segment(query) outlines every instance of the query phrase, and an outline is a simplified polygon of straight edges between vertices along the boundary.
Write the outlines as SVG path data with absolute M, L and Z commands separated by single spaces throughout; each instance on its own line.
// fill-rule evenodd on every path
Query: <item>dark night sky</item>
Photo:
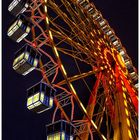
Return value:
M 9 23 L 13 20 L 13 16 L 9 15 L 7 8 L 11 0 L 3 0 L 2 7 L 3 17 L 2 36 L 3 46 L 2 44 L 3 69 L 2 67 L 3 72 L 2 77 L 3 82 L 2 105 L 2 122 L 3 128 L 2 130 L 3 140 L 46 140 L 45 133 L 45 124 L 47 124 L 48 120 L 51 116 L 51 111 L 48 113 L 44 113 L 40 115 L 35 114 L 31 112 L 26 109 L 26 89 L 35 83 L 39 81 L 39 77 L 37 72 L 33 72 L 25 77 L 18 75 L 12 68 L 12 64 L 14 53 L 22 45 L 13 42 L 6 36 L 7 30 L 9 26 Z M 113 28 L 125 47 L 129 55 L 132 59 L 135 66 L 138 67 L 138 23 L 138 15 L 137 11 L 138 5 L 137 0 L 131 1 L 133 0 L 93 0 L 97 8 L 101 11 L 103 15 L 109 22 L 112 28 Z

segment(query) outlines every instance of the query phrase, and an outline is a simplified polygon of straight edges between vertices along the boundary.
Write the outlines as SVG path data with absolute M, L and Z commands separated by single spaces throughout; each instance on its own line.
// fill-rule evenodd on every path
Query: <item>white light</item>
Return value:
M 22 24 L 22 20 L 19 20 L 18 23 L 19 28 Z
M 43 102 L 44 100 L 44 94 L 45 93 L 41 92 L 40 97 L 40 101 Z
M 52 107 L 53 105 L 53 98 L 50 98 L 49 101 L 49 107 Z
M 24 57 L 27 61 L 29 57 L 29 54 L 30 53 L 26 52 Z
M 26 10 L 25 6 L 20 12 L 20 13 L 24 13 Z
M 57 57 L 59 57 L 58 51 L 57 51 L 56 47 L 54 47 L 54 51 L 55 51 Z
M 11 11 L 13 10 L 11 9 L 15 8 L 11 5 L 9 5 L 8 8 L 9 13 Z
M 31 72 L 31 71 L 35 69 L 35 67 L 31 67 L 31 68 L 22 74 L 23 75 L 25 76 L 26 75 Z
M 30 6 L 26 3 L 25 6 L 27 8 Z
M 26 28 L 26 32 L 29 33 L 31 29 L 29 26 Z
M 45 6 L 45 11 L 47 14 L 47 6 Z
M 113 45 L 117 45 L 118 44 L 118 40 L 117 39 L 114 43 L 113 41 Z
M 19 68 L 20 64 L 19 63 L 14 66 L 13 67 L 14 70 L 17 70 Z
M 105 20 L 104 20 L 100 22 L 99 21 L 100 26 L 103 26 L 105 24 Z
M 61 134 L 61 139 L 64 140 L 65 140 L 65 133 L 63 131 Z
M 70 140 L 73 140 L 73 136 L 70 136 Z
M 17 20 L 9 27 L 8 32 L 12 30 L 15 25 L 16 27 L 17 21 Z
M 38 63 L 38 59 L 34 59 L 34 61 L 33 66 L 36 67 L 37 67 Z
M 38 107 L 41 103 L 39 100 L 38 102 L 34 103 L 34 106 Z
M 20 65 L 23 65 L 26 61 L 24 59 L 20 61 Z
M 120 53 L 121 56 L 125 54 L 126 53 L 122 50 Z
M 7 33 L 9 34 L 7 34 L 9 37 L 13 35 L 11 34 L 15 33 L 11 30 L 11 31 Z
M 138 83 L 134 85 L 136 86 L 135 87 L 138 89 L 139 85 Z
M 108 36 L 112 34 L 112 31 L 111 30 L 107 32 L 106 35 L 108 35 Z
M 62 72 L 63 70 L 64 75 L 67 75 L 66 71 L 63 65 L 61 63 Z
M 12 30 L 14 32 L 16 32 L 19 27 L 17 24 Z
M 18 43 L 25 38 L 25 37 L 29 34 L 25 33 L 20 37 L 18 38 L 16 42 Z
M 31 105 L 27 107 L 29 110 L 33 109 L 34 107 L 34 105 Z
M 136 76 L 136 74 L 137 73 L 133 72 L 131 73 L 130 74 L 131 78 L 132 77 Z

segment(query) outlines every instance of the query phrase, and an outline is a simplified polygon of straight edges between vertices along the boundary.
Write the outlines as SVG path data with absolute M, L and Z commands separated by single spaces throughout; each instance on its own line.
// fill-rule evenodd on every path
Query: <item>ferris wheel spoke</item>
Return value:
M 80 29 L 84 30 L 85 33 L 88 34 L 88 31 L 86 30 L 88 26 L 87 27 L 84 23 L 84 21 L 88 21 L 87 20 L 85 17 L 86 20 L 82 20 L 78 13 L 74 12 L 77 11 L 73 8 L 76 8 L 71 6 L 73 4 L 68 2 L 69 1 L 61 0 L 62 2 L 65 6 L 68 12 L 71 16 L 71 17 L 73 20 L 77 25 Z
M 90 71 L 85 73 L 84 73 L 77 75 L 76 75 L 72 77 L 68 77 L 67 79 L 69 82 L 73 82 L 80 79 L 85 78 L 85 77 L 90 76 L 98 72 L 99 71 Z M 58 83 L 56 84 L 61 85 L 66 84 L 66 81 L 64 80 Z
M 84 32 L 78 28 L 76 24 L 75 23 L 70 20 L 72 19 L 69 19 L 67 15 L 63 13 L 64 12 L 60 9 L 58 7 L 56 4 L 50 1 L 49 0 L 49 4 L 53 7 L 51 8 L 55 8 L 57 14 L 61 15 L 60 16 L 67 24 L 71 29 L 71 30 L 77 34 L 77 32 L 80 36 L 78 37 L 82 39 L 80 40 L 85 40 L 86 43 L 90 42 L 88 41 L 86 36 Z
M 95 55 L 93 58 L 93 55 L 88 53 L 89 52 L 91 51 L 85 46 L 80 45 L 82 44 L 76 42 L 67 36 L 65 35 L 66 36 L 63 35 L 59 32 L 52 29 L 51 30 L 52 32 L 54 37 L 58 38 L 58 39 L 62 40 L 73 47 L 78 50 L 82 52 L 84 54 L 88 56 L 87 60 L 89 60 L 86 62 L 90 63 L 88 62 L 95 62 L 96 63 L 95 59 L 94 61 L 95 57 Z M 63 48 L 59 48 L 57 49 L 66 53 L 66 51 L 63 51 Z M 70 53 L 69 55 L 71 55 Z
M 55 23 L 50 20 L 50 21 L 52 24 L 53 25 L 60 31 L 59 34 L 60 35 L 62 36 L 62 32 L 64 37 L 65 35 L 66 37 L 64 38 L 68 38 L 68 37 L 64 32 L 63 28 L 59 25 Z M 82 41 L 82 46 L 86 46 L 87 49 L 87 47 L 91 49 L 92 48 L 94 51 L 95 49 L 94 45 L 93 47 L 89 47 L 90 46 L 91 46 L 93 42 L 88 41 L 88 43 L 85 43 L 80 39 L 80 43 Z M 71 39 L 70 37 L 70 40 L 75 40 L 73 39 L 77 36 L 78 37 L 79 36 L 76 32 L 75 37 L 74 35 Z M 58 30 L 57 32 L 53 35 L 58 34 Z M 70 35 L 72 34 L 71 32 Z M 80 45 L 79 41 L 78 42 Z M 68 30 L 67 32 L 69 32 Z M 61 32 L 61 33 L 60 34 L 60 32 Z
M 78 50 L 77 52 L 76 50 L 74 54 L 73 51 L 68 49 L 61 48 L 57 48 L 59 52 L 61 52 L 69 56 L 70 56 L 75 59 L 80 60 L 80 61 L 90 65 L 92 63 L 94 65 L 96 65 L 96 61 L 95 60 L 91 60 L 91 58 L 89 57 L 85 58 L 84 56 L 83 58 L 83 53 Z

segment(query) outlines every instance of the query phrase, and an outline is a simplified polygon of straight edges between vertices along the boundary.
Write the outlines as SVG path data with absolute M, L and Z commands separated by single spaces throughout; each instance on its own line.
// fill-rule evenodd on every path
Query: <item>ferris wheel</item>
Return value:
M 13 0 L 7 9 L 16 17 L 14 21 L 9 28 L 7 34 L 9 37 L 18 43 L 22 41 L 26 43 L 16 52 L 13 62 L 13 69 L 18 73 L 25 76 L 34 70 L 39 71 L 42 75 L 42 79 L 37 83 L 27 89 L 27 108 L 32 111 L 39 114 L 46 111 L 53 110 L 52 118 L 46 126 L 47 134 L 47 140 L 89 140 L 138 140 L 138 76 L 135 68 L 132 63 L 132 62 L 120 40 L 116 35 L 114 30 L 110 27 L 108 22 L 103 17 L 100 11 L 98 11 L 93 3 L 86 0 L 29 0 L 25 1 L 21 0 Z

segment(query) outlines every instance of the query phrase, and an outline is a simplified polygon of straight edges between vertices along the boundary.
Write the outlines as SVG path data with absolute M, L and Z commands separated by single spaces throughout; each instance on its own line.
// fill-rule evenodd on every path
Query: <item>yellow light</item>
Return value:
M 123 86 L 122 85 L 122 89 L 125 93 L 127 91 L 125 87 Z
M 104 68 L 102 67 L 99 68 L 102 70 L 104 70 Z
M 73 40 L 72 39 L 68 37 L 67 39 L 69 40 Z M 80 45 L 79 42 L 78 44 Z
M 29 57 L 29 54 L 30 53 L 26 52 L 24 57 L 27 61 Z
M 132 88 L 133 92 L 136 92 L 134 88 Z
M 54 47 L 54 51 L 55 51 L 57 57 L 59 57 L 58 51 L 57 51 L 56 47 Z
M 129 115 L 128 111 L 125 107 L 125 112 L 127 116 Z
M 36 67 L 37 67 L 38 61 L 39 60 L 35 59 L 34 60 L 33 66 Z
M 44 100 L 44 93 L 41 93 L 40 97 L 40 101 L 43 102 Z
M 50 98 L 49 101 L 49 107 L 52 107 L 53 105 L 53 98 Z
M 34 107 L 34 105 L 31 105 L 27 107 L 29 110 L 33 109 Z
M 38 101 L 39 99 L 39 93 L 38 93 L 34 95 L 33 100 L 34 103 Z
M 94 123 L 92 119 L 91 121 L 94 126 L 96 130 L 97 128 L 97 127 L 95 123 Z
M 47 13 L 47 6 L 44 6 L 45 10 L 45 13 Z
M 98 50 L 101 51 L 101 49 L 98 45 Z
M 121 80 L 122 85 L 124 85 L 124 82 Z
M 46 19 L 47 24 L 49 24 L 49 20 L 47 16 Z
M 61 64 L 62 71 L 63 71 L 66 76 L 67 74 L 63 65 Z
M 60 133 L 58 133 L 54 134 L 54 138 L 53 136 L 54 140 L 60 140 Z
M 123 96 L 125 100 L 126 98 L 126 96 L 124 92 L 123 91 Z
M 94 37 L 93 33 L 91 31 L 91 35 Z
M 127 119 L 127 124 L 130 128 L 130 122 L 128 118 Z
M 101 34 L 100 30 L 97 30 L 99 35 L 101 35 Z
M 124 104 L 127 108 L 127 103 L 124 99 Z
M 128 134 L 131 139 L 132 139 L 132 135 L 130 131 L 131 130 L 128 130 Z
M 93 40 L 90 40 L 92 44 L 94 44 Z
M 85 113 L 87 113 L 86 109 L 85 108 L 81 102 L 80 103 L 80 104 Z
M 110 86 L 112 83 L 110 80 L 109 82 Z
M 103 59 L 103 56 L 100 56 L 101 59 Z
M 18 58 L 16 58 L 13 63 L 13 67 L 18 61 Z
M 101 135 L 104 140 L 106 140 L 106 139 L 102 133 Z
M 27 106 L 31 105 L 33 102 L 33 96 L 32 96 L 28 98 L 27 102 Z
M 97 34 L 95 29 L 92 31 L 96 34 Z
M 98 45 L 102 45 L 101 44 L 98 40 L 97 43 Z
M 50 136 L 47 136 L 47 140 L 52 140 L 53 139 L 52 135 L 48 135 Z
M 47 136 L 47 140 L 60 140 L 60 133 L 61 132 L 57 133 Z
M 19 60 L 23 59 L 24 53 L 23 53 L 19 56 Z
M 65 133 L 63 131 L 61 134 L 61 139 L 64 140 L 65 140 Z
M 111 74 L 110 78 L 111 76 L 111 79 L 113 79 L 113 75 Z
M 97 56 L 97 54 L 98 53 L 94 52 L 94 55 Z
M 125 64 L 123 58 L 119 53 L 117 56 L 118 61 L 120 66 L 124 68 L 125 66 Z
M 53 40 L 52 33 L 49 29 L 49 35 L 52 40 Z
M 76 92 L 72 84 L 70 82 L 70 86 L 74 94 L 76 95 Z

